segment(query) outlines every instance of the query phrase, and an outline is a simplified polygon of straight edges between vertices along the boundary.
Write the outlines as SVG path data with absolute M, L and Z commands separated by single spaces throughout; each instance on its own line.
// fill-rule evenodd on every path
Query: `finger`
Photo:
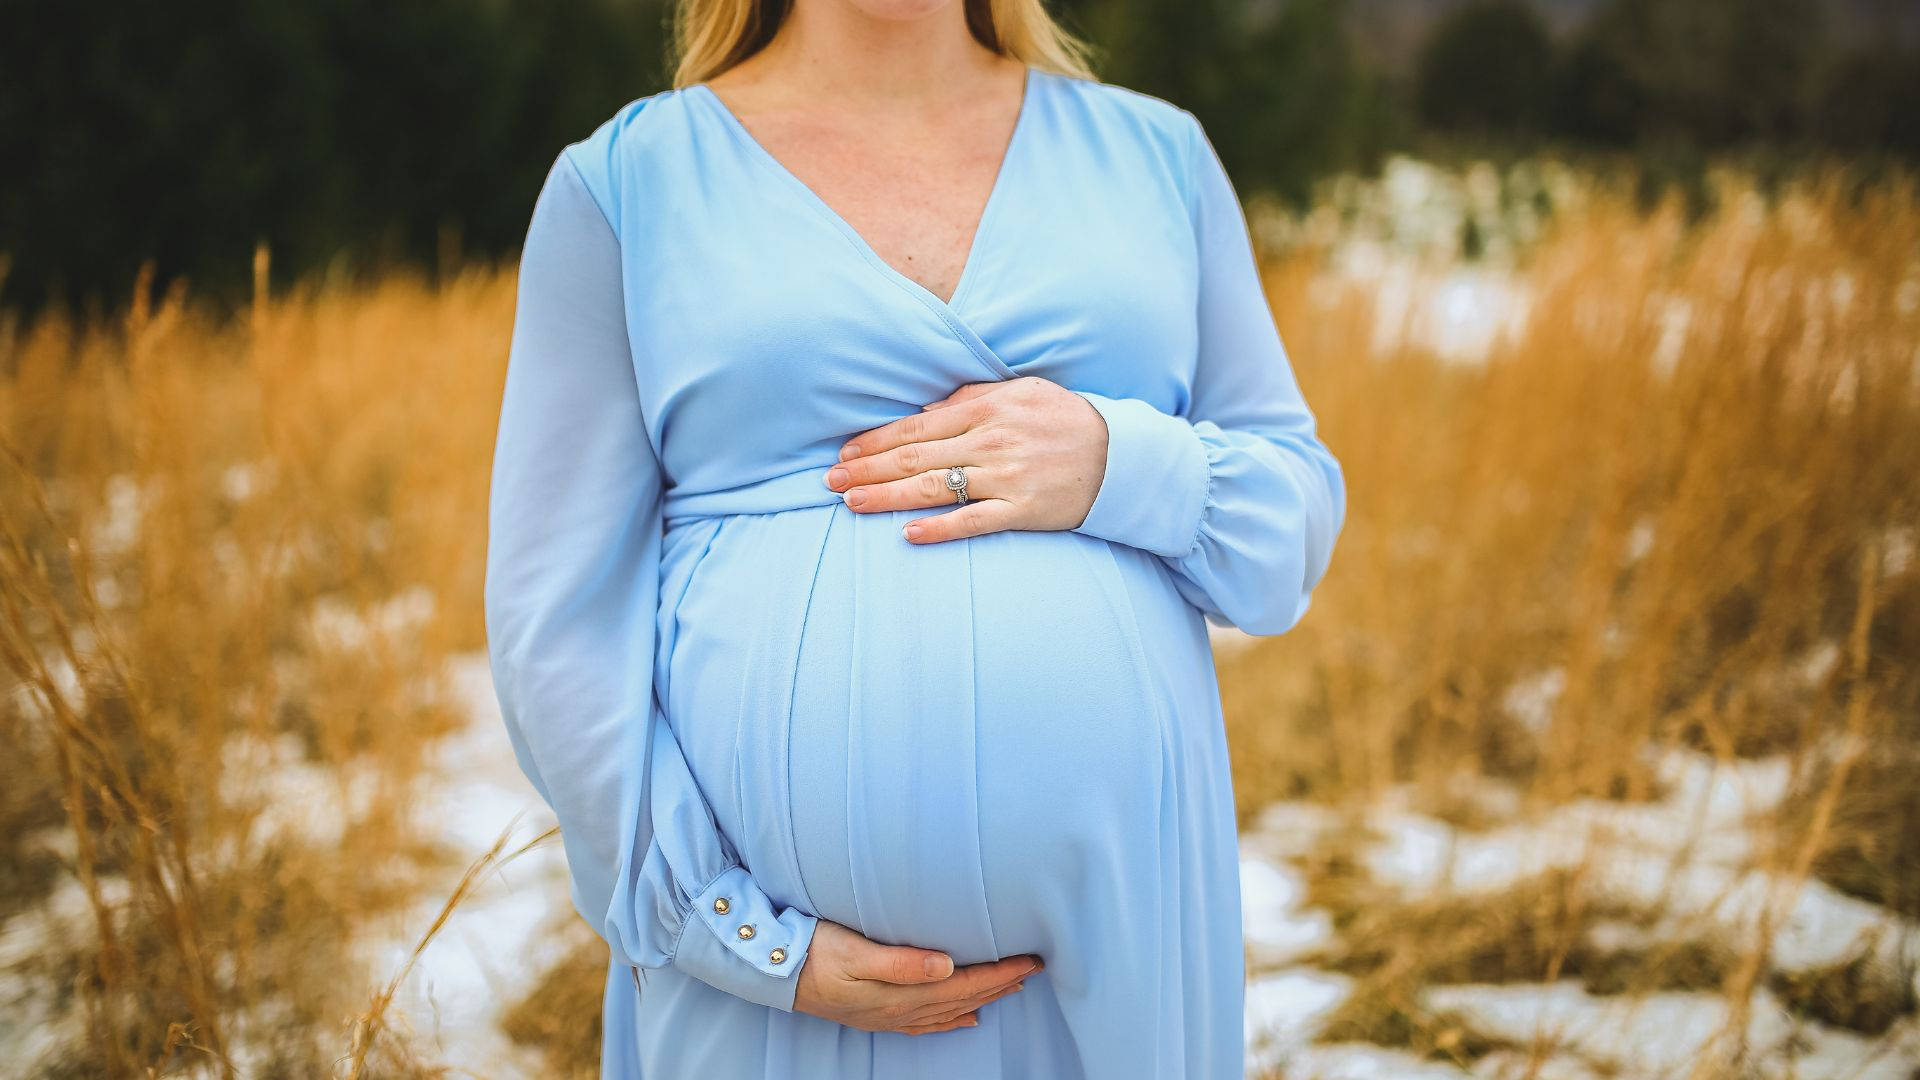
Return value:
M 920 1035 L 978 1026 L 978 1016 L 973 1013 L 968 1013 L 943 1023 L 903 1027 L 896 1030 L 913 1035 Z
M 925 1024 L 942 1023 L 950 1019 L 979 1009 L 985 1005 L 1022 990 L 1024 985 L 1024 978 L 995 988 L 988 992 L 974 995 L 962 1000 L 919 1010 L 905 1022 L 913 1024 Z
M 975 383 L 965 384 L 940 400 L 923 406 L 922 410 L 932 410 L 962 401 L 969 400 L 1002 384 L 999 382 L 988 381 Z
M 1001 989 L 1010 983 L 1018 982 L 1042 969 L 1038 958 L 1028 953 L 959 968 L 951 978 L 934 985 L 917 986 L 898 991 L 905 1003 L 913 1008 L 955 1005 L 975 997 Z
M 903 527 L 903 536 L 912 543 L 925 544 L 981 535 L 1009 528 L 1013 519 L 1013 503 L 1000 499 L 971 500 L 949 511 L 908 522 Z
M 920 473 L 978 461 L 987 453 L 977 446 L 977 438 L 963 431 L 958 437 L 911 443 L 851 459 L 829 469 L 827 483 L 829 488 L 844 492 L 858 486 L 882 483 L 908 478 Z
M 855 511 L 865 513 L 888 510 L 919 509 L 956 503 L 956 495 L 946 484 L 948 468 L 940 467 L 899 480 L 853 488 L 845 493 L 846 504 Z M 965 466 L 970 500 L 991 497 L 993 492 L 992 478 L 988 477 L 983 485 L 984 470 L 976 466 Z
M 984 406 L 977 404 L 966 408 L 948 408 L 911 414 L 862 433 L 843 445 L 839 453 L 840 460 L 845 461 L 858 457 L 868 456 L 908 444 L 950 438 L 967 430 L 982 421 L 988 412 Z
M 856 978 L 896 984 L 911 985 L 941 982 L 956 973 L 951 957 L 942 952 L 905 946 L 888 946 L 868 941 L 855 958 L 844 966 L 845 971 Z

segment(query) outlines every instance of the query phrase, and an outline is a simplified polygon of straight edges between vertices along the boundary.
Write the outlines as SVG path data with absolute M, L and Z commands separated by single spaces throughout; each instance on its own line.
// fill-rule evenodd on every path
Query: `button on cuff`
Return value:
M 784 1011 L 791 1011 L 797 981 L 790 976 L 800 968 L 818 920 L 790 906 L 776 916 L 772 904 L 743 867 L 735 866 L 718 876 L 695 900 L 673 961 L 677 967 L 728 993 Z

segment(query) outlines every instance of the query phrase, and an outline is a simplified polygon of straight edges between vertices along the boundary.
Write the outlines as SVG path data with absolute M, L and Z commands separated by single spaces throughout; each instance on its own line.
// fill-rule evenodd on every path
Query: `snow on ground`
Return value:
M 512 1043 L 499 1028 L 501 1013 L 518 1001 L 561 956 L 553 925 L 573 916 L 562 849 L 551 840 L 486 874 L 476 889 L 456 907 L 443 929 L 421 954 L 395 997 L 393 1019 L 426 1055 L 452 1067 L 497 1078 L 536 1075 L 538 1057 Z M 508 829 L 513 836 L 502 853 L 513 851 L 552 826 L 553 818 L 518 768 L 499 715 L 484 652 L 456 656 L 447 670 L 452 690 L 473 720 L 466 728 L 441 741 L 413 798 L 422 829 L 456 852 L 478 859 Z M 369 971 L 381 981 L 398 973 L 456 885 L 463 868 L 454 867 L 441 888 L 428 890 L 421 900 L 392 921 L 386 932 L 362 944 Z
M 1243 934 L 1250 959 L 1257 964 L 1278 964 L 1292 961 L 1334 942 L 1335 936 L 1331 915 L 1324 910 L 1301 907 L 1307 887 L 1303 876 L 1295 867 L 1245 858 L 1241 864 Z
M 1350 995 L 1351 979 L 1347 976 L 1300 967 L 1250 980 L 1246 990 L 1245 1017 L 1249 1074 L 1293 1062 L 1318 1036 L 1322 1022 Z
M 1684 1078 L 1702 1058 L 1719 1059 L 1734 1047 L 1726 1036 L 1731 1016 L 1729 1002 L 1719 994 L 1671 992 L 1632 997 L 1596 997 L 1585 992 L 1578 982 L 1565 981 L 1551 985 L 1453 986 L 1428 988 L 1422 1002 L 1429 1008 L 1465 1016 L 1482 1033 L 1529 1045 L 1539 1038 L 1599 1065 L 1632 1076 Z M 1871 1041 L 1850 1033 L 1796 1022 L 1771 994 L 1756 990 L 1744 1027 L 1744 1046 L 1754 1060 L 1753 1074 L 1760 1077 L 1852 1077 L 1861 1080 L 1909 1080 L 1920 1050 L 1911 1027 L 1898 1028 L 1883 1039 Z
M 1658 756 L 1659 772 L 1669 787 L 1665 797 L 1647 804 L 1581 800 L 1497 828 L 1474 832 L 1394 806 L 1392 800 L 1368 813 L 1367 824 L 1382 838 L 1361 856 L 1371 877 L 1409 893 L 1494 894 L 1541 872 L 1586 867 L 1598 895 L 1640 908 L 1663 908 L 1675 934 L 1694 926 L 1738 949 L 1756 939 L 1764 918 L 1770 923 L 1774 967 L 1784 971 L 1805 971 L 1845 962 L 1864 949 L 1873 949 L 1878 963 L 1892 971 L 1920 953 L 1920 925 L 1815 880 L 1801 882 L 1748 865 L 1760 855 L 1751 820 L 1776 808 L 1787 794 L 1791 771 L 1784 758 L 1721 763 L 1691 751 L 1667 750 Z
M 70 1006 L 63 988 L 50 979 L 45 966 L 56 945 L 74 935 L 92 934 L 94 923 L 89 899 L 79 880 L 70 876 L 62 878 L 45 902 L 0 921 L 0 1061 L 13 1066 L 35 1066 L 60 1060 L 62 1049 L 85 1037 L 85 1025 L 80 1011 Z M 102 877 L 97 884 L 108 903 L 123 903 L 129 891 L 123 877 Z M 64 830 L 48 829 L 38 839 L 57 847 L 72 835 Z
M 1286 1080 L 1456 1080 L 1467 1075 L 1448 1065 L 1420 1059 L 1407 1053 L 1370 1044 L 1349 1042 L 1317 1045 L 1302 1048 L 1284 1061 Z
M 1243 913 L 1250 960 L 1257 970 L 1248 992 L 1249 1069 L 1282 1067 L 1288 1080 L 1445 1076 L 1529 1076 L 1527 1056 L 1508 1052 L 1481 1059 L 1470 1074 L 1377 1047 L 1309 1045 L 1321 1021 L 1346 996 L 1347 979 L 1301 966 L 1258 971 L 1326 947 L 1334 936 L 1327 913 L 1304 905 L 1305 889 L 1291 864 L 1333 834 L 1356 837 L 1359 861 L 1373 880 L 1409 896 L 1491 896 L 1542 871 L 1584 866 L 1601 895 L 1670 913 L 1650 930 L 1613 925 L 1606 929 L 1621 949 L 1717 934 L 1736 951 L 1751 947 L 1765 912 L 1774 937 L 1769 962 L 1775 971 L 1803 973 L 1868 955 L 1882 977 L 1909 977 L 1920 948 L 1920 925 L 1813 880 L 1798 884 L 1745 865 L 1759 854 L 1750 824 L 1785 799 L 1791 775 L 1784 758 L 1722 763 L 1692 752 L 1664 751 L 1656 763 L 1667 794 L 1650 804 L 1578 802 L 1477 833 L 1408 810 L 1405 793 L 1396 792 L 1351 818 L 1308 802 L 1275 804 L 1259 815 L 1242 836 Z M 1549 1050 L 1540 1080 L 1608 1075 L 1635 1080 L 1685 1076 L 1728 1026 L 1730 1002 L 1719 994 L 1682 993 L 1605 997 L 1589 995 L 1577 981 L 1549 984 L 1432 986 L 1424 990 L 1423 1008 L 1462 1017 L 1480 1035 Z M 1751 1075 L 1761 1078 L 1910 1080 L 1920 1068 L 1920 1019 L 1911 1016 L 1874 1038 L 1792 1017 L 1764 988 L 1756 992 L 1745 1023 Z M 1488 806 L 1518 806 L 1489 781 L 1479 780 Z

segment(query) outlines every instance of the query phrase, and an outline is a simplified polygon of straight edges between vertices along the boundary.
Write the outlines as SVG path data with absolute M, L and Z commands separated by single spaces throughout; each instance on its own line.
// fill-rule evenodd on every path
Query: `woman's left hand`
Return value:
M 826 486 L 842 494 L 850 509 L 863 513 L 944 506 L 956 500 L 945 481 L 949 467 L 965 466 L 970 501 L 951 510 L 907 522 L 903 533 L 910 542 L 929 543 L 1006 530 L 1070 530 L 1083 523 L 1103 480 L 1107 449 L 1107 426 L 1097 410 L 1083 397 L 1048 380 L 1029 376 L 1008 380 L 966 384 L 916 413 L 860 434 L 841 448 L 841 463 L 828 470 Z

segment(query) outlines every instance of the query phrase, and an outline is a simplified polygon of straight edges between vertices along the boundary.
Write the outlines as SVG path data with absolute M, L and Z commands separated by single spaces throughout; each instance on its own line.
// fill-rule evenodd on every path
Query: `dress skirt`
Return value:
M 982 1007 L 979 1027 L 921 1036 L 851 1029 L 804 1014 L 767 1010 L 672 970 L 644 972 L 633 1026 L 640 1076 L 774 1078 L 1211 1077 L 1240 1062 L 1242 970 L 1232 791 L 1205 623 L 1150 555 L 1078 533 L 1003 532 L 932 547 L 911 546 L 899 532 L 910 513 L 859 514 L 831 504 L 773 513 L 687 519 L 668 525 L 661 624 L 669 716 L 698 718 L 676 732 L 701 791 L 768 895 L 887 943 L 945 949 L 959 965 L 1032 952 L 1048 964 L 1023 990 Z

